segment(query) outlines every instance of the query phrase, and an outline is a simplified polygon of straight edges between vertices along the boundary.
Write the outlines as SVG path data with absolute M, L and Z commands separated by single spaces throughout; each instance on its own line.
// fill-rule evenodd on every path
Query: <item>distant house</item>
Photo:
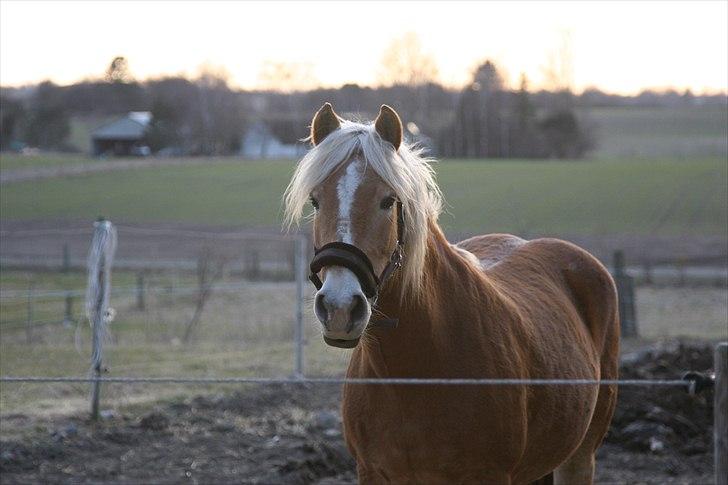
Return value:
M 241 141 L 240 155 L 247 159 L 294 159 L 302 157 L 307 152 L 307 146 L 303 143 L 297 140 L 292 140 L 287 144 L 274 134 L 269 125 L 260 121 L 251 126 L 245 133 Z
M 96 156 L 112 155 L 117 156 L 145 156 L 150 154 L 150 150 L 146 143 L 146 136 L 152 117 L 151 112 L 130 112 L 126 116 L 105 124 L 94 130 L 91 135 L 92 154 Z

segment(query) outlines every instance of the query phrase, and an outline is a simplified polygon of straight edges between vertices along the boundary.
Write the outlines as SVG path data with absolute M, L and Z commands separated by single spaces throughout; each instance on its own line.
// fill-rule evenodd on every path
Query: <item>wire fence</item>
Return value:
M 663 380 L 633 379 L 516 379 L 479 379 L 457 378 L 357 378 L 335 377 L 232 377 L 228 378 L 212 377 L 137 377 L 121 376 L 96 378 L 92 377 L 0 376 L 0 382 L 55 383 L 91 383 L 95 382 L 110 383 L 195 384 L 334 384 L 367 385 L 442 385 L 475 386 L 537 386 L 556 385 L 561 386 L 580 385 L 604 385 L 662 387 L 682 387 L 688 389 L 692 383 L 683 379 Z
M 148 384 L 157 386 L 174 385 L 203 386 L 208 385 L 307 385 L 441 386 L 610 386 L 674 389 L 693 393 L 698 387 L 695 379 L 571 379 L 549 378 L 358 378 L 334 376 L 314 376 L 304 371 L 304 351 L 307 339 L 304 323 L 304 313 L 307 255 L 307 237 L 286 238 L 293 244 L 286 263 L 291 269 L 294 294 L 292 299 L 293 307 L 287 307 L 289 318 L 285 325 L 291 332 L 285 334 L 289 339 L 283 349 L 285 366 L 290 372 L 276 368 L 278 375 L 268 376 L 255 375 L 211 376 L 196 376 L 186 371 L 179 376 L 127 375 L 134 372 L 131 368 L 117 367 L 124 375 L 104 375 L 105 371 L 99 364 L 91 374 L 84 376 L 29 375 L 25 372 L 0 376 L 0 384 L 90 384 L 95 391 L 93 411 L 97 416 L 100 385 Z M 78 325 L 84 318 L 76 318 L 69 301 L 83 298 L 87 291 L 78 288 L 59 290 L 35 290 L 31 284 L 28 290 L 3 290 L 0 294 L 2 305 L 15 305 L 19 313 L 23 311 L 23 305 L 27 303 L 27 319 L 11 322 L 4 318 L 0 329 L 26 328 L 28 344 L 34 341 L 33 326 L 72 321 Z M 193 284 L 188 277 L 183 284 L 153 284 L 140 278 L 136 284 L 111 288 L 109 295 L 125 302 L 130 313 L 150 310 L 146 295 L 160 298 L 173 295 L 178 297 L 199 296 L 207 291 L 219 297 L 225 294 L 236 295 L 251 288 L 251 282 L 241 280 L 220 282 L 204 281 Z M 228 241 L 244 239 L 265 241 L 270 235 L 257 234 L 225 233 L 163 229 L 153 230 L 121 226 L 118 232 L 205 240 L 216 239 Z M 47 312 L 34 313 L 32 300 L 66 300 L 66 315 L 62 318 L 48 318 Z M 78 235 L 78 231 L 77 230 L 26 231 L 23 238 L 42 234 Z M 193 322 L 206 302 L 198 303 L 195 309 L 193 297 L 186 308 L 194 310 Z M 142 332 L 141 337 L 130 338 L 127 345 L 133 347 L 137 342 L 148 341 L 150 334 Z M 720 416 L 726 406 L 715 405 L 716 423 L 725 418 Z M 279 301 L 273 300 L 265 304 L 267 309 L 281 310 Z M 171 309 L 168 303 L 159 307 L 155 318 Z M 716 388 L 716 396 L 726 394 L 725 383 Z M 224 340 L 231 340 L 229 330 L 216 336 Z M 200 261 L 182 269 L 197 268 L 199 277 Z M 264 348 L 260 356 L 263 361 L 271 356 Z M 280 283 L 270 283 L 270 290 L 280 290 Z M 716 376 L 716 382 L 725 382 L 725 376 Z M 94 352 L 99 353 L 94 333 Z M 13 237 L 1 230 L 0 236 Z M 125 324 L 132 328 L 135 322 L 131 321 Z M 7 325 L 24 321 L 25 325 Z M 140 367 L 149 373 L 143 361 Z M 256 283 L 259 289 L 267 283 Z M 720 444 L 716 440 L 716 454 Z M 190 327 L 188 322 L 185 340 Z

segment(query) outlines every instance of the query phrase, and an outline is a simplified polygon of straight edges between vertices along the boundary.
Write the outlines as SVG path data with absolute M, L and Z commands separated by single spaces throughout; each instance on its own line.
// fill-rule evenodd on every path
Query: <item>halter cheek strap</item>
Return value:
M 380 288 L 395 271 L 402 266 L 404 256 L 403 252 L 405 223 L 402 203 L 397 200 L 397 244 L 387 264 L 379 276 L 374 271 L 372 263 L 366 254 L 356 246 L 342 242 L 331 242 L 319 248 L 314 248 L 315 254 L 310 264 L 309 280 L 314 284 L 317 289 L 321 289 L 323 284 L 318 274 L 325 266 L 341 266 L 350 270 L 357 277 L 363 292 L 367 298 L 372 299 L 376 302 Z M 392 327 L 397 325 L 396 320 L 390 319 L 385 319 L 374 322 L 378 325 Z

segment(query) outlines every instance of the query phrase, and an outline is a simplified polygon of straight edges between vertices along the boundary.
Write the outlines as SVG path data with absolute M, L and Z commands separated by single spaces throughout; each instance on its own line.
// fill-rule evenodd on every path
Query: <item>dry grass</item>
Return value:
M 240 291 L 213 294 L 189 345 L 182 344 L 184 329 L 194 310 L 194 297 L 165 292 L 147 298 L 147 310 L 137 310 L 134 294 L 116 298 L 111 302 L 118 315 L 111 327 L 112 338 L 107 348 L 105 361 L 109 369 L 108 376 L 181 376 L 209 377 L 254 376 L 261 377 L 290 376 L 294 369 L 295 284 L 291 283 L 249 283 Z M 718 339 L 728 339 L 728 294 L 724 288 L 669 288 L 641 287 L 637 290 L 638 324 L 642 339 L 648 340 L 678 336 Z M 57 324 L 34 328 L 30 344 L 23 329 L 10 330 L 0 325 L 0 371 L 1 375 L 62 376 L 83 376 L 87 374 L 90 351 L 90 331 L 86 323 L 68 327 Z M 82 409 L 88 406 L 89 386 L 84 384 L 2 384 L 0 395 L 0 414 L 19 413 L 52 414 Z M 180 385 L 115 384 L 103 386 L 102 405 L 105 409 L 196 392 L 213 392 L 234 386 L 211 385 L 194 388 Z M 305 371 L 307 375 L 340 375 L 345 372 L 349 352 L 324 346 L 308 300 L 305 305 Z M 44 310 L 51 313 L 63 311 L 61 305 Z M 2 313 L 14 306 L 3 299 Z M 5 278 L 4 291 L 13 279 Z
M 655 339 L 673 337 L 687 337 L 728 340 L 728 292 L 727 288 L 655 287 L 646 286 L 637 289 L 637 310 L 638 328 L 642 338 Z

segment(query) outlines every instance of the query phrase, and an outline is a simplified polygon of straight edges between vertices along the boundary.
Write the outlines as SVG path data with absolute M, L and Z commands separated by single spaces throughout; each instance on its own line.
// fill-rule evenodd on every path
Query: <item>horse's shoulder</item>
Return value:
M 487 269 L 496 265 L 503 261 L 517 249 L 529 242 L 514 235 L 506 234 L 490 234 L 486 235 L 476 236 L 462 241 L 456 244 L 457 248 L 464 250 L 474 255 L 479 262 L 482 268 Z

